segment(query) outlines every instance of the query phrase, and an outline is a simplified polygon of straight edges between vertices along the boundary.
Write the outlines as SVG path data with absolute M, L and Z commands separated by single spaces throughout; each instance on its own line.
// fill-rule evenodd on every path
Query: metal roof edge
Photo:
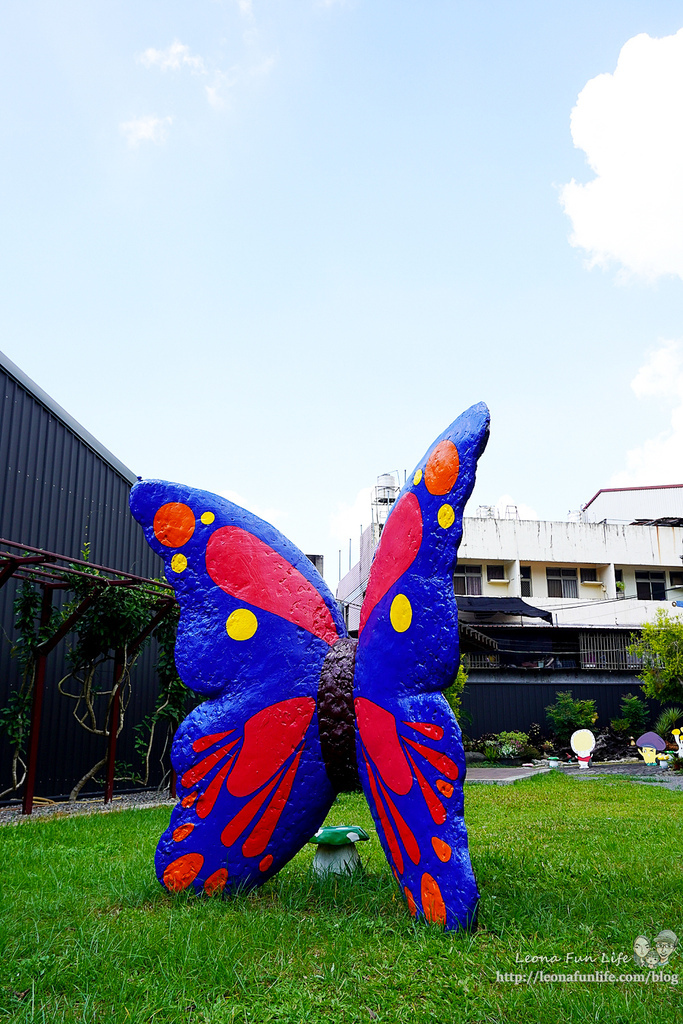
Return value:
M 585 505 L 581 506 L 581 510 L 585 511 L 600 494 L 605 493 L 632 491 L 652 490 L 657 489 L 674 489 L 683 487 L 683 484 L 661 484 L 657 485 L 639 485 L 624 487 L 600 488 Z
M 81 440 L 128 482 L 132 485 L 137 481 L 138 476 L 117 458 L 73 417 L 16 365 L 4 352 L 0 351 L 0 367 L 49 412 L 58 419 Z

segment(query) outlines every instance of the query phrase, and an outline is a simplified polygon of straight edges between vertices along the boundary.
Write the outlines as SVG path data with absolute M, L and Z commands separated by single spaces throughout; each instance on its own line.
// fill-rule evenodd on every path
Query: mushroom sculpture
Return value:
M 320 876 L 330 873 L 339 875 L 350 874 L 360 868 L 361 864 L 355 845 L 358 841 L 367 841 L 371 837 L 359 826 L 322 826 L 308 842 L 318 845 L 311 869 Z
M 656 732 L 647 732 L 637 739 L 636 744 L 646 764 L 663 768 L 668 760 L 668 755 L 663 752 L 666 750 L 666 743 Z

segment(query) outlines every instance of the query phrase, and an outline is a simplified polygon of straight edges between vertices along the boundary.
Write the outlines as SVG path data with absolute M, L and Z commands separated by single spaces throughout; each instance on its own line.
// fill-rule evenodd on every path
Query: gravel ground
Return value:
M 176 801 L 167 790 L 163 792 L 155 791 L 148 791 L 115 796 L 112 803 L 105 805 L 103 797 L 91 798 L 84 798 L 72 803 L 67 801 L 59 802 L 35 801 L 32 816 L 22 816 L 21 805 L 13 805 L 0 808 L 0 825 L 16 824 L 38 818 L 64 817 L 78 815 L 102 813 L 110 813 L 118 811 L 138 808 L 142 809 L 161 806 L 173 807 Z
M 602 778 L 613 775 L 627 778 L 636 783 L 656 786 L 672 790 L 683 790 L 683 774 L 648 766 L 642 762 L 632 763 L 597 763 L 588 769 L 581 769 L 576 766 L 558 769 L 580 781 Z

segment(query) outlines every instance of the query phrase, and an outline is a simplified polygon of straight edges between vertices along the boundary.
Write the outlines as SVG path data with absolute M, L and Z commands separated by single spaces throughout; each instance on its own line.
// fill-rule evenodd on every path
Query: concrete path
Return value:
M 551 769 L 546 767 L 524 768 L 519 767 L 479 768 L 469 765 L 467 767 L 466 782 L 502 785 L 511 784 L 525 778 L 535 775 L 548 773 Z

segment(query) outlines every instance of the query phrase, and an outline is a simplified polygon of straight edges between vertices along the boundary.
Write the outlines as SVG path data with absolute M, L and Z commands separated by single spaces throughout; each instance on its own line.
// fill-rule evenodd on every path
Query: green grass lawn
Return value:
M 482 894 L 477 932 L 453 935 L 412 921 L 383 858 L 366 804 L 360 796 L 342 796 L 334 806 L 327 822 L 362 824 L 374 839 L 361 847 L 367 869 L 361 881 L 319 884 L 308 873 L 314 847 L 307 847 L 276 877 L 255 893 L 231 899 L 172 896 L 160 890 L 153 872 L 153 852 L 168 818 L 168 809 L 139 810 L 107 815 L 26 822 L 0 829 L 0 855 L 3 868 L 0 896 L 0 1021 L 192 1022 L 398 1022 L 510 1022 L 514 1024 L 585 1024 L 589 1021 L 640 1024 L 681 1020 L 681 995 L 672 984 L 585 983 L 521 985 L 496 981 L 497 975 L 538 969 L 514 961 L 528 954 L 561 957 L 545 971 L 640 970 L 632 965 L 566 963 L 566 958 L 631 953 L 634 936 L 671 928 L 683 938 L 683 793 L 656 790 L 619 780 L 580 782 L 552 773 L 508 786 L 466 786 L 466 807 L 473 863 Z M 666 970 L 683 975 L 683 950 L 679 950 Z

